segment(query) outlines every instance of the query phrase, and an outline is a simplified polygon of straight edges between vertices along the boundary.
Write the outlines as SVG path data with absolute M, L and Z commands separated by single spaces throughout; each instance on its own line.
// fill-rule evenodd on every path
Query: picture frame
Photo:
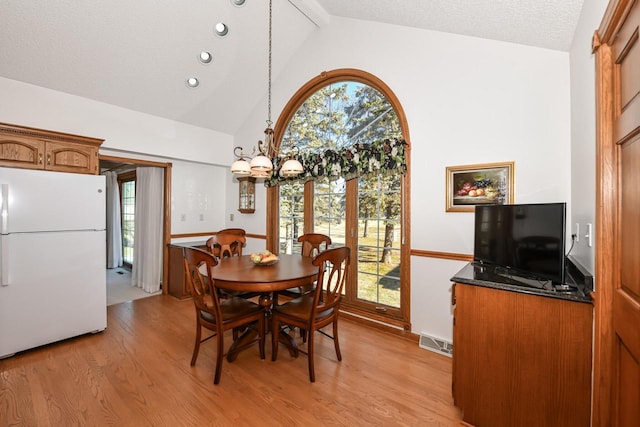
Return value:
M 505 162 L 446 167 L 446 212 L 474 212 L 476 205 L 485 204 L 514 204 L 514 192 L 515 162 Z

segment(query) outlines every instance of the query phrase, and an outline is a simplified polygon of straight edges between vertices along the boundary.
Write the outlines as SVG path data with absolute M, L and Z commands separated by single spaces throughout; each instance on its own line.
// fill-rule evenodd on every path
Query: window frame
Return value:
M 134 183 L 134 204 L 135 202 L 135 192 L 137 189 L 137 178 L 136 171 L 132 170 L 118 175 L 117 180 L 119 188 L 120 196 L 120 202 L 122 209 L 121 216 L 120 214 L 121 229 L 124 231 L 124 194 L 123 187 L 125 183 L 132 182 Z M 131 270 L 134 264 L 123 260 L 123 266 Z M 120 242 L 123 254 L 125 249 L 124 242 L 124 232 L 122 234 L 122 241 Z M 134 243 L 135 241 L 135 227 L 134 229 Z M 134 222 L 135 220 L 135 209 L 134 211 Z
M 411 332 L 410 313 L 410 275 L 411 267 L 410 244 L 410 179 L 411 147 L 408 124 L 404 111 L 396 95 L 383 81 L 371 74 L 357 69 L 338 69 L 323 72 L 303 85 L 290 99 L 283 109 L 274 127 L 274 146 L 279 149 L 286 127 L 302 103 L 313 94 L 329 84 L 347 81 L 353 81 L 368 85 L 384 95 L 396 112 L 403 137 L 407 143 L 405 151 L 408 172 L 402 177 L 401 194 L 401 225 L 402 229 L 401 242 L 401 295 L 400 310 L 390 310 L 386 313 L 379 313 L 372 311 L 363 304 L 352 298 L 341 305 L 343 311 L 359 317 L 401 328 L 406 332 Z M 267 189 L 266 200 L 267 248 L 277 253 L 279 245 L 279 185 Z M 304 185 L 304 233 L 313 232 L 313 219 L 314 203 L 313 180 Z M 358 217 L 357 198 L 346 201 L 346 220 L 348 224 L 357 224 Z M 357 251 L 357 235 L 352 231 L 346 233 L 346 245 Z M 358 180 L 352 179 L 346 182 L 348 192 L 357 192 Z M 357 277 L 357 262 L 351 262 L 349 274 L 352 278 Z M 347 288 L 354 289 L 353 283 Z

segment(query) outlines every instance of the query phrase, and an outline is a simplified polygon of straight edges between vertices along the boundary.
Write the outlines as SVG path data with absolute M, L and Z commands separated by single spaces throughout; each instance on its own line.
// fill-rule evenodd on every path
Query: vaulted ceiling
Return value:
M 235 0 L 200 0 L 178 1 L 136 0 L 85 1 L 69 0 L 1 0 L 0 5 L 0 76 L 19 81 L 230 134 L 236 133 L 250 111 L 265 96 L 267 79 L 268 0 L 248 0 L 240 7 Z M 338 16 L 461 34 L 565 51 L 569 49 L 584 0 L 273 0 L 273 72 L 275 77 L 289 58 L 319 26 L 330 25 L 331 17 Z M 213 33 L 216 22 L 228 24 L 229 34 L 222 39 Z M 212 62 L 204 66 L 197 57 L 202 50 L 213 54 Z M 199 78 L 200 86 L 195 89 L 188 88 L 184 81 L 191 76 Z

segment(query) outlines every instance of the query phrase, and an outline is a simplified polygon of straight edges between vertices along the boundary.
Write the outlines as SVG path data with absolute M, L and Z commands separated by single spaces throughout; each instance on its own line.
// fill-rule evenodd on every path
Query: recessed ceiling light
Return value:
M 244 5 L 246 0 L 231 0 L 231 3 L 236 6 L 242 6 Z
M 187 79 L 186 82 L 187 87 L 191 88 L 195 88 L 199 86 L 199 81 L 198 79 L 194 77 L 191 77 Z
M 223 37 L 227 35 L 229 30 L 226 24 L 220 22 L 216 24 L 214 30 L 217 36 Z
M 207 64 L 211 62 L 212 60 L 212 56 L 210 52 L 206 51 L 202 51 L 199 55 L 199 61 L 204 64 Z

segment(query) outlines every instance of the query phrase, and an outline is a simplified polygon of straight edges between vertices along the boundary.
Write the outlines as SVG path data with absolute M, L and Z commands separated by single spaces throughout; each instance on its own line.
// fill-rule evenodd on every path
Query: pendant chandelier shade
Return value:
M 250 163 L 250 170 L 260 173 L 266 173 L 272 171 L 272 164 L 270 159 L 264 155 L 260 154 L 252 159 Z
M 231 165 L 231 172 L 236 175 L 241 176 L 245 176 L 249 175 L 256 178 L 269 178 L 273 172 L 273 163 L 270 157 L 272 155 L 277 155 L 278 151 L 274 145 L 274 132 L 272 127 L 271 114 L 271 84 L 272 62 L 272 0 L 269 0 L 269 9 L 268 62 L 268 114 L 267 127 L 264 132 L 265 136 L 264 142 L 258 141 L 257 155 L 255 147 L 251 153 L 252 157 L 242 153 L 243 147 L 234 147 L 234 154 L 238 159 Z M 293 155 L 288 153 L 284 162 L 278 165 L 277 171 L 281 176 L 290 177 L 296 176 L 304 172 L 303 167 L 299 161 L 295 159 Z
M 296 176 L 304 172 L 303 166 L 299 161 L 294 158 L 290 158 L 285 161 L 280 170 L 281 176 L 285 177 L 289 177 Z
M 250 163 L 243 158 L 239 158 L 241 159 L 235 161 L 232 165 L 231 168 L 231 172 L 234 174 L 242 176 L 250 175 L 251 173 L 251 167 Z

